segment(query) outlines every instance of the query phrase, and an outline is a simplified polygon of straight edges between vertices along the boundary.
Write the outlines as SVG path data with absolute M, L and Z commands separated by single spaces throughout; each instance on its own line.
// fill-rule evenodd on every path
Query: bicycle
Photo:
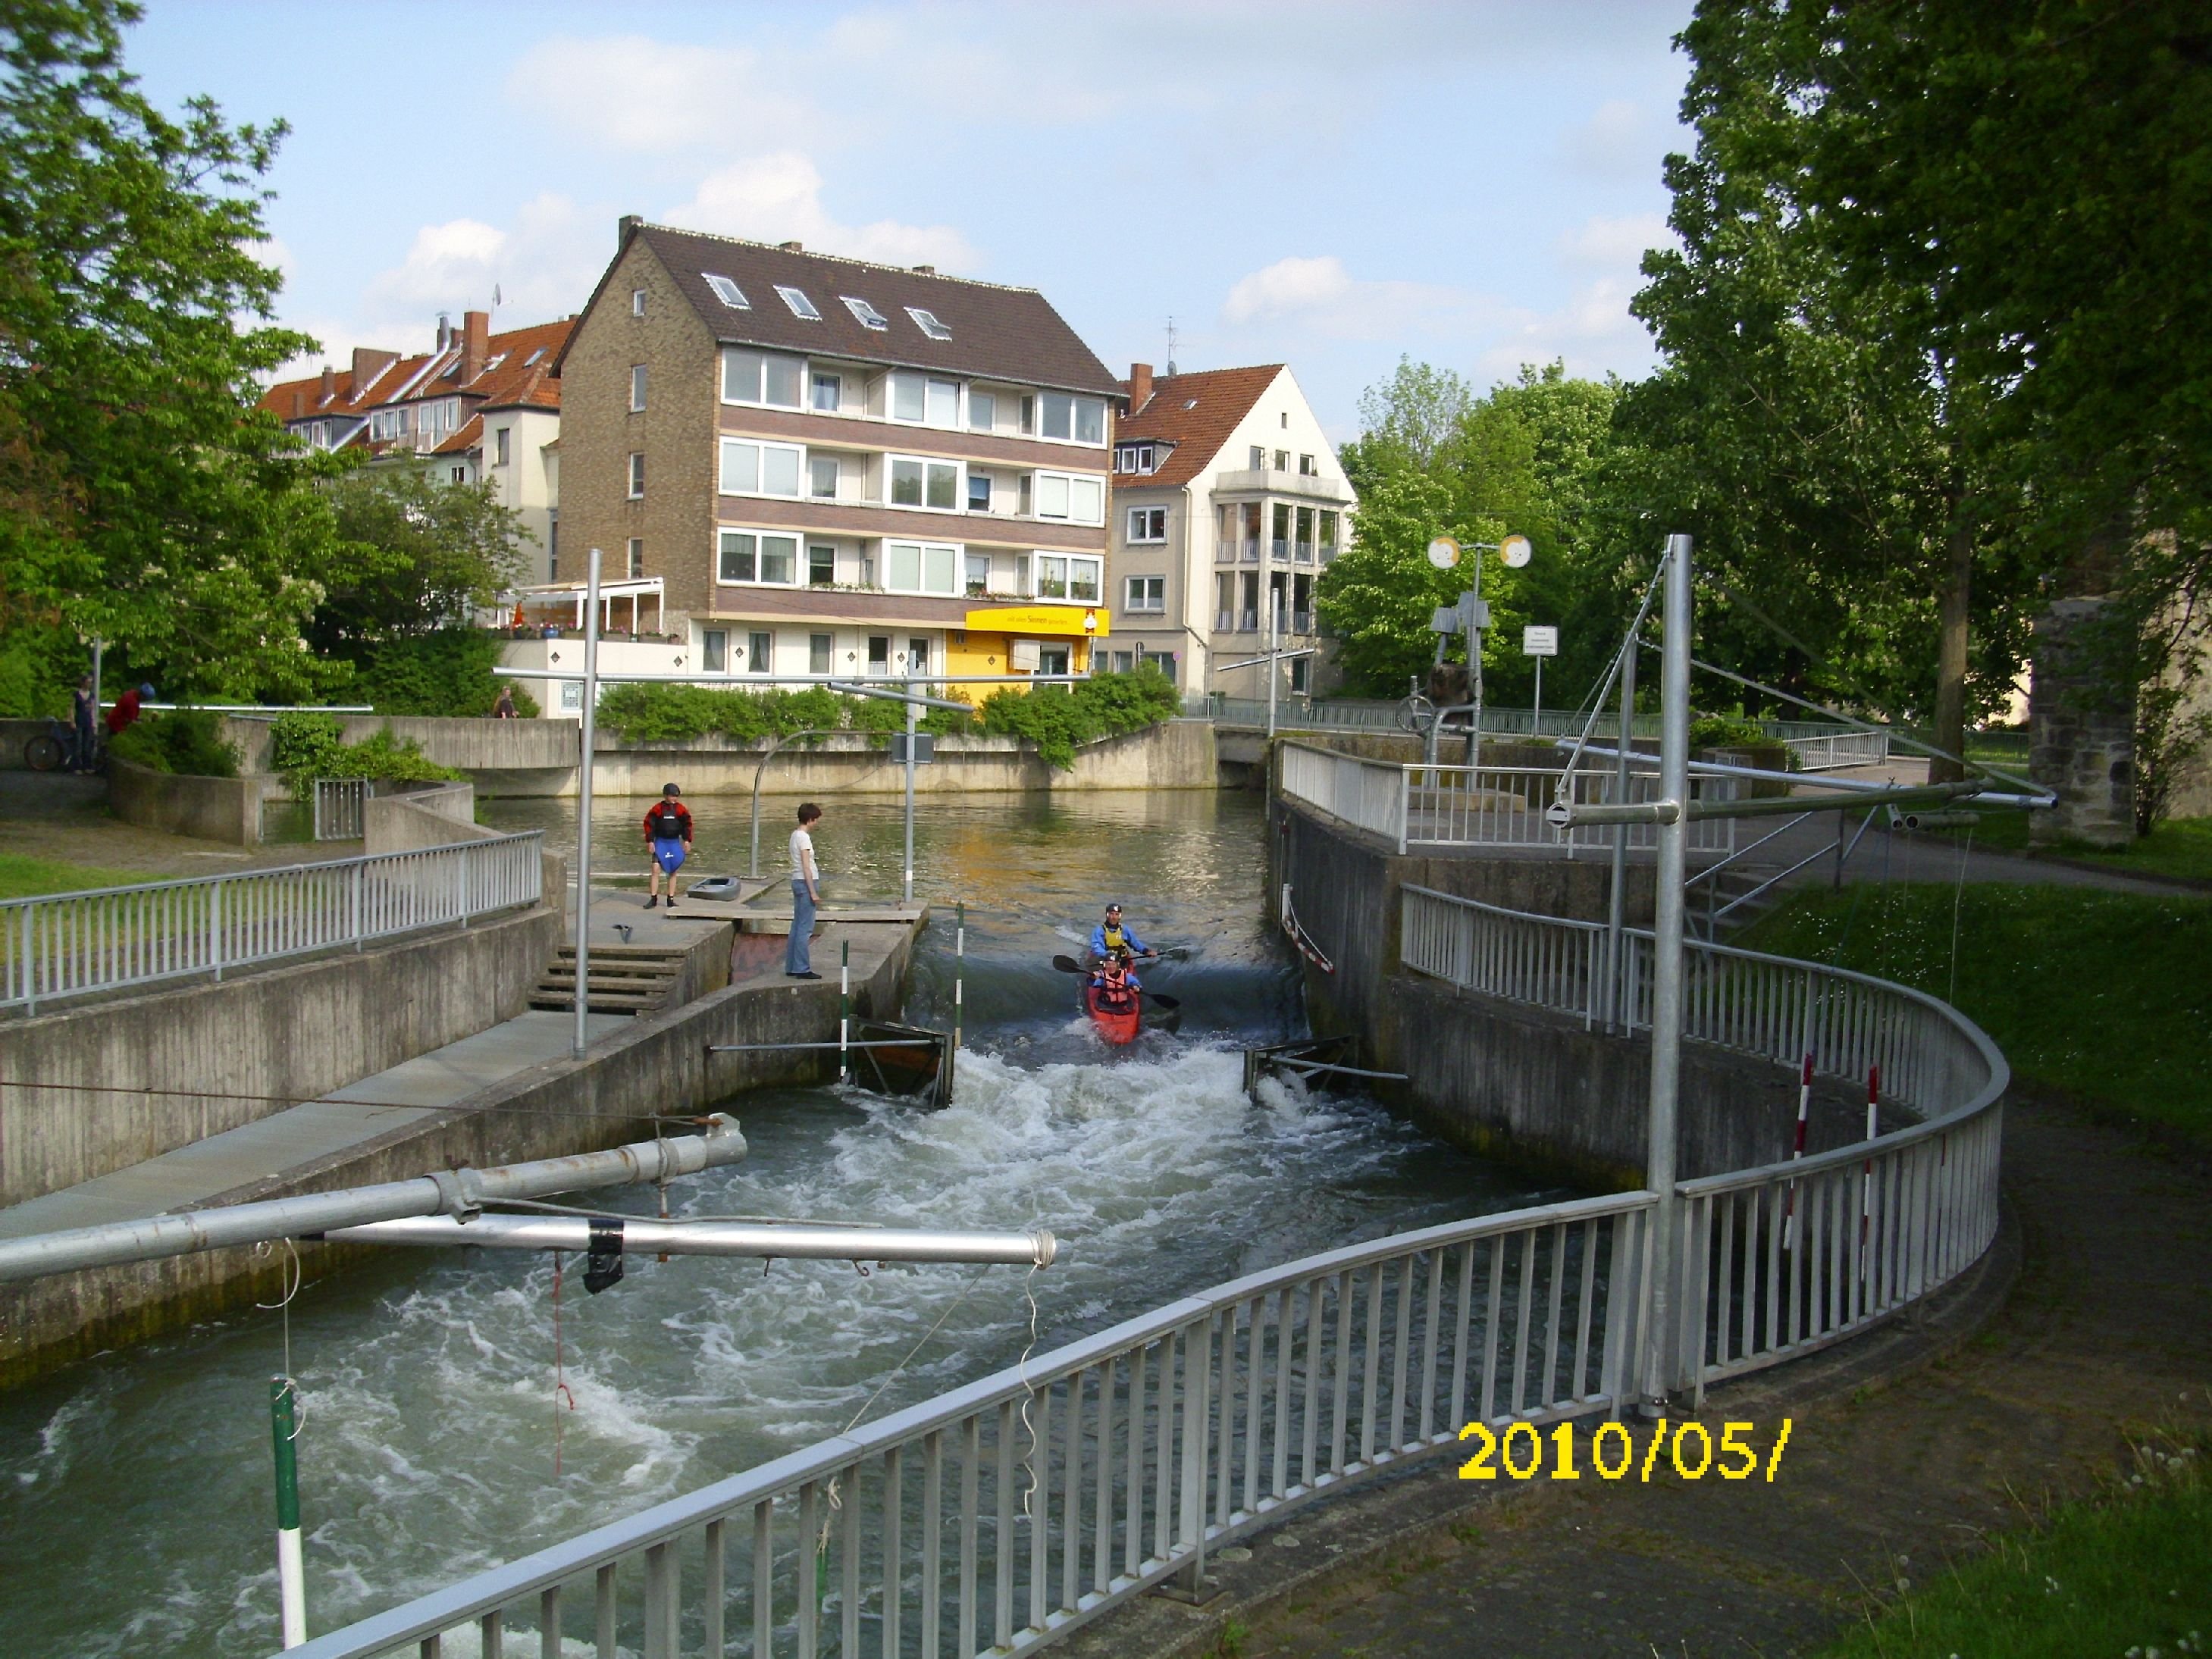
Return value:
M 95 729 L 89 755 L 80 755 L 78 737 L 73 726 L 58 719 L 51 720 L 48 731 L 28 738 L 22 752 L 27 769 L 39 772 L 51 772 L 58 769 L 74 772 L 96 770 L 101 758 L 102 744 Z

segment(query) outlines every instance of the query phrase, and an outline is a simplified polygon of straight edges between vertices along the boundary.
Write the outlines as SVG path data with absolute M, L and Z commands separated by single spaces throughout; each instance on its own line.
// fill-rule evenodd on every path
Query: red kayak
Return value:
M 1125 1008 L 1115 1009 L 1102 1006 L 1099 992 L 1086 976 L 1081 986 L 1081 1005 L 1105 1042 L 1116 1046 L 1126 1045 L 1137 1037 L 1142 1018 L 1143 992 L 1132 992 Z

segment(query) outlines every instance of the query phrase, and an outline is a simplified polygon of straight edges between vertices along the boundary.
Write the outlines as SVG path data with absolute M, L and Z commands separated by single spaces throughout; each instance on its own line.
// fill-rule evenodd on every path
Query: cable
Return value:
M 1971 851 L 1974 827 L 1969 825 L 1961 845 L 1954 895 L 1948 990 L 1946 1002 L 1955 1009 L 1959 940 L 1963 891 Z

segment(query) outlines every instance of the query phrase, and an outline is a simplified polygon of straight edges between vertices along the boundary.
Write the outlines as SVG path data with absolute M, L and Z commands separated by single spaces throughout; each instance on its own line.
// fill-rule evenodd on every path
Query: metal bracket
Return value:
M 587 1292 L 595 1295 L 621 1281 L 624 1270 L 623 1251 L 623 1222 L 603 1218 L 591 1218 L 588 1222 L 585 1283 Z
M 441 1201 L 439 1212 L 465 1223 L 482 1213 L 483 1198 L 483 1182 L 476 1170 L 465 1168 L 454 1170 L 433 1170 L 428 1175 L 439 1191 Z

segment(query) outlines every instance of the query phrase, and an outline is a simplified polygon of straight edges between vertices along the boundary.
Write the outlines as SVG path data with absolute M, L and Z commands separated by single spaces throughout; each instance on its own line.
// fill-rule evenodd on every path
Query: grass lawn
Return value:
M 0 854 L 0 900 L 137 883 L 162 878 L 148 873 L 88 866 L 25 855 Z
M 1826 1659 L 2128 1659 L 2212 1653 L 2212 1490 L 2203 1445 L 2160 1445 L 2141 1455 L 2142 1485 L 2118 1486 L 2106 1499 L 2060 1505 L 2044 1527 L 2023 1536 L 1999 1537 L 1993 1550 L 1917 1589 L 1823 1652 Z
M 1954 890 L 1947 885 L 1861 884 L 1841 891 L 1801 894 L 1747 934 L 1747 946 L 1875 974 L 1952 1000 L 1996 1039 L 2018 1074 L 2051 1085 L 2104 1112 L 2156 1121 L 2212 1143 L 2212 1067 L 2205 1054 L 2212 1014 L 2212 898 L 2148 896 L 2068 887 L 1968 884 L 1959 895 L 1955 995 L 1953 992 Z
M 2125 872 L 2212 881 L 2212 818 L 2171 819 L 2123 850 L 2105 851 L 2080 843 L 2063 843 L 2051 850 L 2060 855 Z M 2020 853 L 2027 849 L 2028 813 L 2008 811 L 1985 811 L 1972 832 L 1975 847 Z M 1966 830 L 1940 832 L 1955 838 L 1964 838 Z

